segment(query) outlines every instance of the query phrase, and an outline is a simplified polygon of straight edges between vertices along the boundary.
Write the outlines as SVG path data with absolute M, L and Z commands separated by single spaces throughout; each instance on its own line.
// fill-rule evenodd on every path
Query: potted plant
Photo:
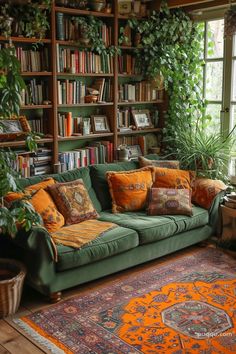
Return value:
M 182 168 L 196 171 L 197 175 L 199 175 L 215 179 L 220 179 L 226 182 L 228 180 L 227 173 L 229 158 L 232 147 L 235 142 L 235 139 L 233 135 L 233 130 L 225 137 L 220 133 L 208 133 L 205 128 L 200 128 L 197 124 L 195 130 L 192 126 L 185 127 L 179 123 L 179 126 L 175 128 L 175 137 L 167 138 L 166 136 L 165 141 L 169 146 L 170 153 L 168 153 L 166 157 L 173 157 L 179 161 Z
M 8 149 L 0 148 L 0 178 L 1 182 L 0 187 L 0 242 L 7 237 L 14 237 L 19 226 L 24 228 L 27 231 L 33 226 L 31 225 L 40 223 L 40 217 L 34 210 L 31 204 L 25 199 L 20 200 L 7 207 L 4 203 L 4 196 L 10 191 L 16 191 L 20 189 L 17 184 L 18 174 L 14 169 L 14 163 L 16 159 L 15 153 Z M 21 100 L 20 96 L 22 88 L 24 88 L 24 82 L 20 75 L 20 64 L 15 55 L 14 47 L 10 46 L 1 50 L 0 55 L 0 126 L 1 128 L 1 121 L 14 115 L 19 115 Z M 21 263 L 11 260 L 0 260 L 0 292 L 1 296 L 0 307 L 0 318 L 12 314 L 17 310 L 20 300 L 23 282 L 25 275 L 25 268 Z M 27 140 L 31 149 L 36 147 L 35 143 L 30 135 Z

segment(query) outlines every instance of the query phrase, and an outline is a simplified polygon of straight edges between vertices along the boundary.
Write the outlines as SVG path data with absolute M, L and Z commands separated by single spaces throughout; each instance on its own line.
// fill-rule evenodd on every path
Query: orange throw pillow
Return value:
M 153 167 L 154 177 L 153 188 L 162 188 L 183 189 L 187 189 L 191 190 L 192 189 L 192 185 L 191 176 L 190 171 L 175 169 L 161 168 L 157 167 Z
M 107 179 L 112 200 L 112 212 L 115 213 L 130 211 L 136 211 L 144 209 L 146 205 L 147 197 L 149 190 L 152 185 L 152 172 L 151 168 L 147 167 L 142 169 L 136 170 L 117 172 L 107 172 L 106 175 Z
M 50 232 L 54 232 L 58 230 L 63 226 L 65 221 L 63 215 L 57 210 L 56 206 L 51 197 L 44 189 L 40 189 L 35 193 L 29 201 L 33 206 L 36 212 L 38 212 L 41 216 L 43 220 L 45 228 Z
M 27 186 L 25 189 L 26 190 L 32 191 L 36 191 L 40 189 L 46 189 L 47 187 L 52 185 L 55 184 L 55 180 L 51 177 L 50 177 L 48 178 L 47 178 L 36 184 Z
M 9 192 L 4 198 L 4 200 L 8 203 L 10 203 L 18 199 L 21 199 L 25 197 L 26 196 L 30 196 L 34 190 L 35 191 L 36 191 L 40 189 L 45 189 L 49 186 L 55 184 L 55 180 L 53 178 L 49 177 L 36 184 L 27 186 L 24 191 L 25 192 Z
M 226 190 L 227 186 L 221 181 L 219 180 L 215 180 L 204 178 L 197 178 L 195 181 L 194 187 L 192 193 L 192 202 L 208 210 L 211 206 L 212 202 L 218 193 L 224 190 Z

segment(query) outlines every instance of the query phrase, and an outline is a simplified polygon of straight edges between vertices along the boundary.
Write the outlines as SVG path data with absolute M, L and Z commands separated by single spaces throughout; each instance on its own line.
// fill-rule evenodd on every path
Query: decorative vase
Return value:
M 91 9 L 91 10 L 99 12 L 103 10 L 104 9 L 106 5 L 106 1 L 104 0 L 91 0 L 89 1 L 89 5 Z
M 17 311 L 20 303 L 23 287 L 24 279 L 26 274 L 26 270 L 24 266 L 21 262 L 11 259 L 6 259 L 2 258 L 0 261 L 0 318 L 3 318 L 13 314 Z

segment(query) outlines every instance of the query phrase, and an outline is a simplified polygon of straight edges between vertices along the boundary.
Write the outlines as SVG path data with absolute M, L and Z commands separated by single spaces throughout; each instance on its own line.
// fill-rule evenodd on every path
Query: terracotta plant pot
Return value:
M 0 318 L 3 318 L 13 314 L 17 311 L 20 303 L 23 287 L 24 279 L 26 274 L 26 270 L 24 266 L 21 262 L 16 261 L 12 259 L 7 259 L 1 258 L 0 261 Z

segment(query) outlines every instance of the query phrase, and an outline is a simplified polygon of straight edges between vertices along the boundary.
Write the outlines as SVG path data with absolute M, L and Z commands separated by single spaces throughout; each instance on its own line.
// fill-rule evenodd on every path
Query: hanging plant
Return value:
M 225 37 L 232 37 L 235 33 L 236 35 L 236 6 L 230 6 L 230 8 L 226 11 L 225 15 L 224 28 L 224 33 Z

